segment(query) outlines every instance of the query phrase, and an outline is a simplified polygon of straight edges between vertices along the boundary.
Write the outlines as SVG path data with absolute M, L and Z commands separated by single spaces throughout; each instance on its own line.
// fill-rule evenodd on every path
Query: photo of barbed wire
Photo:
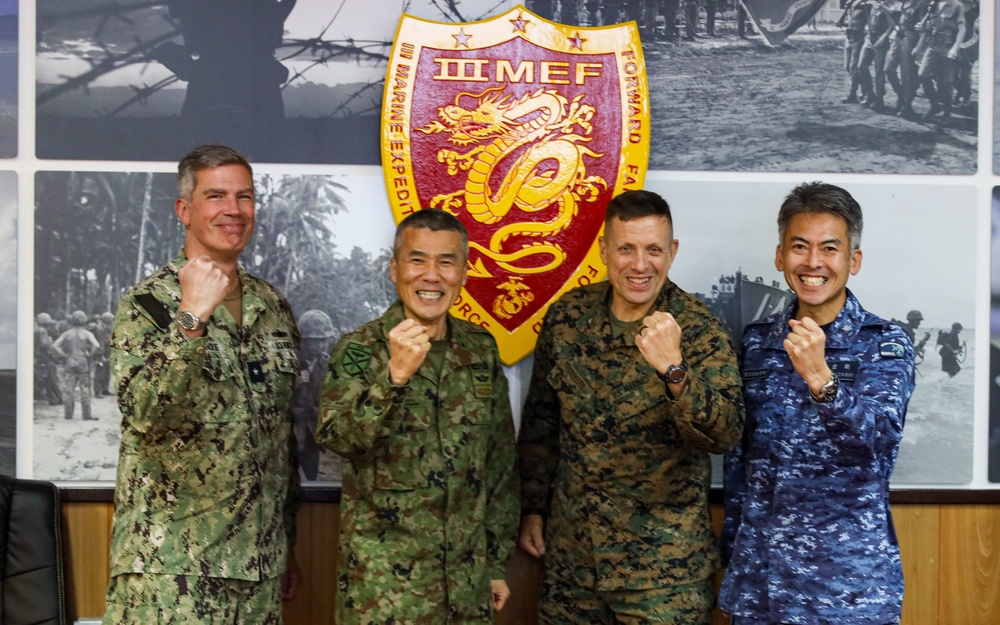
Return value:
M 961 0 L 963 28 L 940 0 L 703 0 L 528 0 L 527 7 L 564 24 L 597 25 L 635 19 L 641 32 L 650 92 L 651 140 L 649 168 L 667 170 L 825 172 L 897 174 L 973 174 L 977 165 L 979 90 L 979 0 Z M 804 20 L 797 12 L 781 42 L 772 46 L 747 13 L 782 7 L 791 15 L 806 4 L 816 12 Z
M 844 184 L 863 209 L 862 269 L 846 283 L 865 309 L 902 327 L 912 338 L 916 354 L 916 386 L 909 402 L 899 455 L 892 479 L 893 486 L 967 483 L 972 479 L 976 379 L 982 373 L 976 366 L 976 271 L 977 212 L 975 187 L 967 186 Z M 783 310 L 794 297 L 774 263 L 778 238 L 776 220 L 781 202 L 794 185 L 777 183 L 735 182 L 668 182 L 647 179 L 646 187 L 663 195 L 670 204 L 679 248 L 668 275 L 678 286 L 702 299 L 731 335 L 738 348 L 745 324 Z M 942 206 L 948 206 L 949 229 L 940 228 Z
M 17 294 L 16 284 L 17 266 L 17 173 L 10 171 L 0 171 L 0 248 L 0 274 L 7 276 L 4 289 L 0 290 L 0 475 L 15 476 L 16 444 L 16 410 Z
M 175 214 L 176 175 L 162 173 L 82 172 L 37 172 L 35 180 L 35 261 L 34 265 L 35 365 L 33 420 L 34 478 L 71 481 L 113 481 L 117 465 L 121 418 L 109 367 L 109 340 L 118 303 L 128 289 L 177 255 L 184 245 L 184 230 Z M 323 358 L 341 335 L 382 314 L 397 296 L 388 271 L 394 225 L 385 198 L 382 176 L 302 176 L 255 174 L 256 216 L 253 238 L 241 256 L 241 265 L 249 272 L 268 281 L 288 298 L 303 336 L 299 376 L 293 402 L 304 480 L 340 482 L 340 465 L 336 456 L 310 445 L 326 363 Z M 81 329 L 91 334 L 101 349 L 85 349 L 86 340 L 56 347 L 64 334 Z
M 244 152 L 252 162 L 379 164 L 379 120 L 386 63 L 400 15 L 404 12 L 439 21 L 468 21 L 482 19 L 512 6 L 509 0 L 307 0 L 39 0 L 37 10 L 36 102 L 36 150 L 39 158 L 175 161 L 192 148 L 208 142 L 224 143 Z

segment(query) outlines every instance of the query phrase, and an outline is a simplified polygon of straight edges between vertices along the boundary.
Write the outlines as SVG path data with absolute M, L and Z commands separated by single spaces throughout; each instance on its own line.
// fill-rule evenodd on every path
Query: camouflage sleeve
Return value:
M 136 431 L 145 433 L 163 424 L 163 419 L 167 410 L 201 396 L 194 387 L 201 381 L 209 337 L 188 340 L 174 324 L 165 329 L 159 327 L 140 310 L 129 296 L 119 307 L 112 337 L 111 365 L 117 391 L 118 404 L 123 416 Z
M 536 345 L 534 361 L 529 389 L 523 411 L 517 449 L 518 461 L 521 484 L 521 513 L 547 515 L 556 472 L 560 458 L 559 428 L 560 408 L 558 397 L 548 382 L 547 375 L 553 368 L 555 356 L 550 320 L 554 305 L 546 316 Z
M 853 385 L 841 383 L 834 401 L 826 403 L 812 401 L 832 441 L 845 451 L 866 457 L 879 457 L 890 453 L 902 438 L 904 419 L 907 405 L 915 384 L 914 350 L 908 336 L 896 326 L 878 336 L 874 361 L 862 362 Z M 901 354 L 880 354 L 883 350 L 890 352 L 898 350 Z
M 487 564 L 491 571 L 491 579 L 504 579 L 506 563 L 517 536 L 519 509 L 515 432 L 510 403 L 508 383 L 496 353 L 492 397 L 497 427 L 490 445 L 486 463 L 487 471 L 487 508 L 484 521 L 487 537 L 488 556 L 490 560 Z
M 684 357 L 689 366 L 687 385 L 682 395 L 675 400 L 673 413 L 682 436 L 697 447 L 711 453 L 723 453 L 731 449 L 740 441 L 743 429 L 744 415 L 740 377 L 735 355 L 728 337 L 713 318 L 703 318 L 684 328 Z
M 319 444 L 348 459 L 362 461 L 368 460 L 396 429 L 403 416 L 403 401 L 409 386 L 392 386 L 388 372 L 388 355 L 385 349 L 373 349 L 355 333 L 342 338 L 332 352 L 325 384 L 320 402 L 316 439 Z

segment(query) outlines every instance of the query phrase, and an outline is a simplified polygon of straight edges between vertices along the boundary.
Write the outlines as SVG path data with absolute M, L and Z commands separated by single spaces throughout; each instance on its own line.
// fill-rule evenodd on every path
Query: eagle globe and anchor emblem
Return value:
M 436 209 L 454 213 L 470 231 L 468 280 L 451 312 L 490 330 L 496 339 L 503 362 L 513 364 L 532 351 L 546 307 L 568 289 L 605 278 L 598 247 L 607 201 L 624 190 L 642 188 L 648 157 L 649 135 L 648 89 L 639 35 L 634 23 L 597 28 L 572 27 L 542 20 L 522 7 L 489 20 L 458 24 L 426 21 L 406 15 L 401 18 L 387 72 L 382 115 L 382 154 L 388 195 L 397 222 L 415 210 Z

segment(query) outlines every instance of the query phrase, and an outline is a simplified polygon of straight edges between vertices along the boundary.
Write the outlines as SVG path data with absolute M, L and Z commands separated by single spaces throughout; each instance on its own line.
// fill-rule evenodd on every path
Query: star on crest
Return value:
M 523 19 L 523 14 L 519 13 L 516 19 L 509 20 L 514 26 L 516 31 L 526 32 L 526 27 L 531 21 Z
M 469 46 L 468 42 L 472 35 L 464 33 L 464 28 L 460 28 L 459 34 L 452 35 L 456 40 L 456 46 L 465 46 L 467 49 Z
M 582 38 L 578 31 L 573 37 L 569 39 L 570 43 L 571 43 L 572 47 L 582 51 L 582 47 L 583 43 L 587 41 L 587 39 Z

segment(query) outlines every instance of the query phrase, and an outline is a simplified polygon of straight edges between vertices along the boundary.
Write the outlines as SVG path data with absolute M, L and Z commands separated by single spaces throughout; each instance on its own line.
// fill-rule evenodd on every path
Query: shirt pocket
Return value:
M 406 402 L 403 407 L 404 414 L 375 460 L 375 488 L 385 490 L 409 490 L 426 487 L 428 478 L 428 466 L 432 459 L 428 456 L 433 453 L 429 444 L 431 430 L 429 417 L 433 407 L 417 403 Z

